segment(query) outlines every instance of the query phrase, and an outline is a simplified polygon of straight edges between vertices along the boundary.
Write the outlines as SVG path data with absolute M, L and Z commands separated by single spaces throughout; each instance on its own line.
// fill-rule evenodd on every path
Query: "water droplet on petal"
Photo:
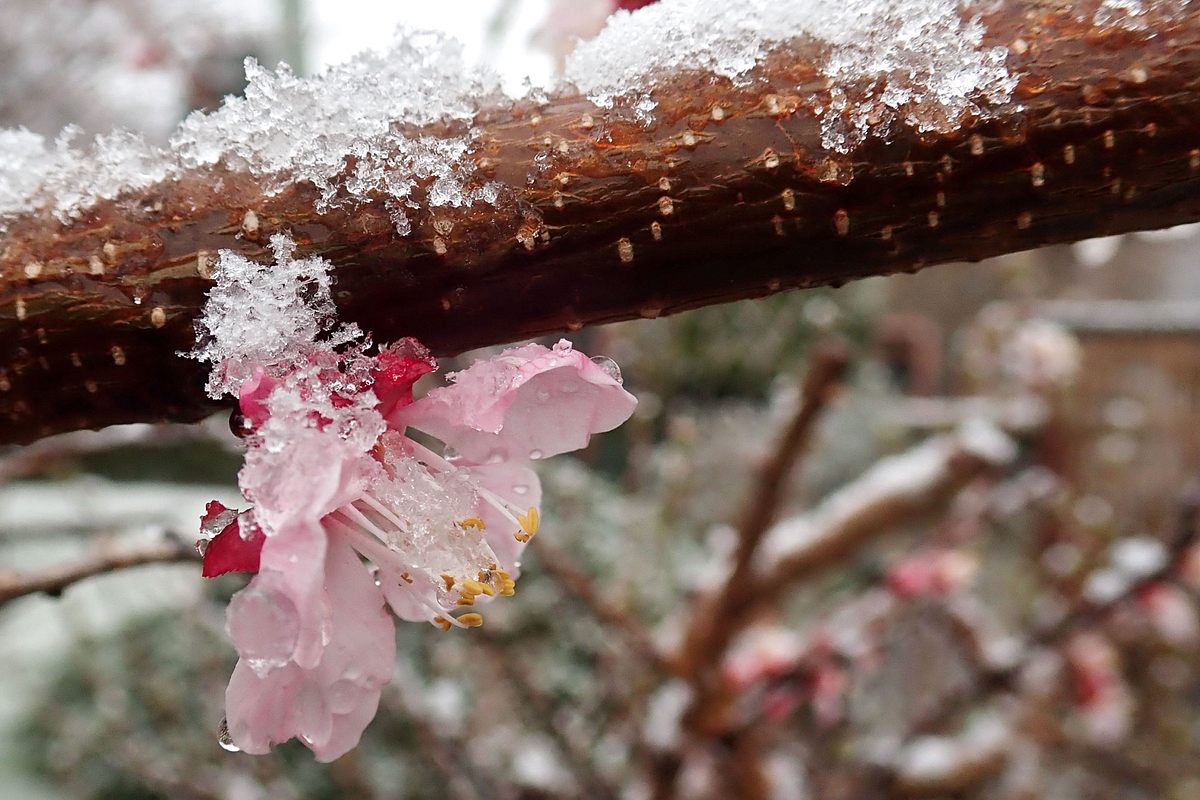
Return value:
M 605 356 L 594 356 L 590 360 L 598 366 L 616 382 L 622 384 L 623 380 L 620 368 L 615 361 Z
M 550 394 L 549 390 L 545 389 L 539 389 L 537 392 L 537 398 L 539 402 L 547 402 L 550 398 Z
M 443 448 L 442 457 L 448 461 L 451 461 L 460 457 L 461 455 L 457 449 L 451 446 L 447 445 Z
M 196 539 L 195 548 L 198 554 L 202 559 L 205 555 L 210 543 L 210 540 L 206 538 Z
M 518 484 L 513 487 L 513 492 L 518 495 L 522 496 L 527 494 L 529 490 L 527 485 L 523 484 Z
M 532 449 L 529 454 L 529 458 L 532 460 L 537 460 L 543 458 L 544 454 L 542 450 L 538 449 Z
M 218 728 L 218 743 L 221 748 L 229 752 L 240 752 L 240 748 L 235 744 L 229 732 L 227 719 L 223 717 L 220 722 Z

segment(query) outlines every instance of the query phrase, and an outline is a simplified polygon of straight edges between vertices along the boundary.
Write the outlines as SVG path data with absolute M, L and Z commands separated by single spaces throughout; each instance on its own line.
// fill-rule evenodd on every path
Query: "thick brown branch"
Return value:
M 0 442 L 27 441 L 57 431 L 127 421 L 196 419 L 212 408 L 201 391 L 201 366 L 174 355 L 192 346 L 192 321 L 203 301 L 210 258 L 221 247 L 260 257 L 268 233 L 286 229 L 300 240 L 304 253 L 320 253 L 338 264 L 337 300 L 341 311 L 383 340 L 414 334 L 442 353 L 635 316 L 652 317 L 712 303 L 1016 251 L 1044 244 L 1200 220 L 1200 8 L 1168 20 L 1152 9 L 1138 19 L 1145 29 L 1097 31 L 1083 21 L 1092 5 L 1042 0 L 1009 0 L 984 15 L 984 46 L 1005 46 L 1019 83 L 1012 99 L 948 133 L 920 135 L 908 127 L 872 139 L 848 156 L 822 148 L 820 115 L 829 104 L 829 87 L 817 69 L 824 46 L 811 40 L 795 40 L 764 60 L 744 86 L 704 73 L 674 75 L 656 90 L 656 122 L 643 128 L 626 108 L 606 111 L 577 96 L 562 93 L 543 105 L 496 109 L 478 116 L 477 177 L 510 187 L 497 205 L 421 212 L 409 237 L 396 234 L 382 200 L 319 215 L 312 186 L 302 185 L 268 198 L 252 176 L 228 170 L 198 170 L 135 195 L 102 203 L 70 226 L 39 216 L 13 221 L 0 249 Z
M 86 579 L 118 570 L 150 564 L 194 561 L 198 559 L 196 550 L 180 542 L 167 541 L 111 552 L 102 552 L 93 557 L 36 572 L 24 573 L 0 573 L 0 606 L 19 597 L 40 593 L 57 595 L 72 585 Z

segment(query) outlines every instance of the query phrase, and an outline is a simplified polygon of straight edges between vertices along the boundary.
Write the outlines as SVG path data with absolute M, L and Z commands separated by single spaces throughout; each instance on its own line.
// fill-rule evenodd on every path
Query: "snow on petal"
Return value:
M 573 347 L 564 339 L 551 349 L 535 344 L 509 349 L 492 359 L 475 362 L 471 367 L 449 376 L 453 383 L 436 389 L 393 416 L 392 423 L 408 425 L 436 437 L 457 450 L 466 460 L 481 463 L 543 458 L 585 447 L 592 434 L 612 430 L 630 417 L 637 402 L 616 377 Z

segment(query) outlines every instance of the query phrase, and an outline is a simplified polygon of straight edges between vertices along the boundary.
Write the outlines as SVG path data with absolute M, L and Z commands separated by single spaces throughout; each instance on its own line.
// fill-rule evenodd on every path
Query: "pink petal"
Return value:
M 236 519 L 224 528 L 219 534 L 209 541 L 203 557 L 202 577 L 214 577 L 230 572 L 258 572 L 261 552 L 265 537 L 261 529 L 249 524 L 243 537 L 240 522 Z
M 316 521 L 304 521 L 289 526 L 266 539 L 262 548 L 259 574 L 251 584 L 267 575 L 271 576 L 270 588 L 289 601 L 298 617 L 297 637 L 290 658 L 303 668 L 310 668 L 316 665 L 325 647 L 323 632 L 330 612 L 325 589 L 325 562 L 327 555 L 327 536 Z
M 436 437 L 459 451 L 467 461 L 481 463 L 542 458 L 585 447 L 593 433 L 611 430 L 629 418 L 637 402 L 614 377 L 563 340 L 553 350 L 534 344 L 504 351 L 499 357 L 477 363 L 452 377 L 455 383 L 430 391 L 428 395 L 393 414 L 389 421 L 398 426 L 406 424 Z
M 226 693 L 226 708 L 230 734 L 235 744 L 249 753 L 266 753 L 272 745 L 295 736 L 311 748 L 320 762 L 333 761 L 355 746 L 377 709 L 382 686 L 391 678 L 395 653 L 394 626 L 384 609 L 382 596 L 352 548 L 336 538 L 330 541 L 324 565 L 324 590 L 329 615 L 327 623 L 328 643 L 314 668 L 305 669 L 292 662 L 273 669 L 256 669 L 248 659 L 239 660 Z
M 377 465 L 346 440 L 309 428 L 298 430 L 283 452 L 272 452 L 264 448 L 251 448 L 246 455 L 246 462 L 239 477 L 239 483 L 246 497 L 256 504 L 256 517 L 269 535 L 293 522 L 319 519 L 349 501 L 359 492 L 364 474 Z

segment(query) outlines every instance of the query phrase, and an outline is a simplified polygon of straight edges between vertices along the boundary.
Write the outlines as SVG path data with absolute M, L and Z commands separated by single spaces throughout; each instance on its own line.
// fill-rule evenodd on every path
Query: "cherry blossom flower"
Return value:
M 285 348 L 263 336 L 252 342 L 237 338 L 227 310 L 201 319 L 200 328 L 210 340 L 197 356 L 214 363 L 214 390 L 237 394 L 249 449 L 238 482 L 252 509 L 238 514 L 213 502 L 202 520 L 205 576 L 245 570 L 256 575 L 230 602 L 227 628 L 240 657 L 226 693 L 228 746 L 259 754 L 294 736 L 324 761 L 334 760 L 356 745 L 394 668 L 393 616 L 449 629 L 479 626 L 484 619 L 474 608 L 514 592 L 522 549 L 539 528 L 540 485 L 528 462 L 581 448 L 593 434 L 613 429 L 629 417 L 636 404 L 611 362 L 590 360 L 564 340 L 550 348 L 535 344 L 510 349 L 449 376 L 450 382 L 414 401 L 413 384 L 438 366 L 427 348 L 408 338 L 370 355 L 350 327 L 332 328 L 326 262 L 293 260 L 290 240 L 273 241 L 278 264 L 272 269 L 223 253 L 209 306 L 235 310 L 230 294 L 255 305 L 255 322 L 267 306 L 288 309 L 276 318 L 292 338 Z M 413 429 L 443 442 L 441 454 L 407 434 Z M 304 302 L 310 316 L 299 321 L 287 298 Z

